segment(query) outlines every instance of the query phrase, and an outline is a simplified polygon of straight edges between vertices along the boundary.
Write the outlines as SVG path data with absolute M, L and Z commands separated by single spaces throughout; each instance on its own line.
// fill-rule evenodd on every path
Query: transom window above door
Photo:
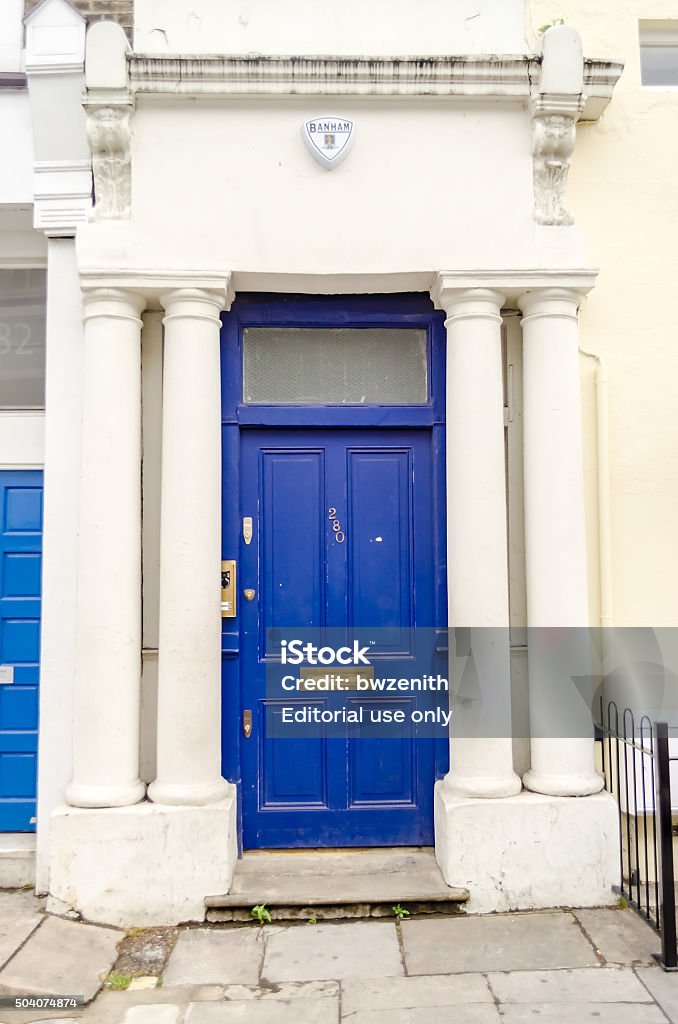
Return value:
M 317 327 L 267 327 L 243 328 L 243 403 L 257 405 L 425 405 L 429 399 L 427 332 L 425 328 Z

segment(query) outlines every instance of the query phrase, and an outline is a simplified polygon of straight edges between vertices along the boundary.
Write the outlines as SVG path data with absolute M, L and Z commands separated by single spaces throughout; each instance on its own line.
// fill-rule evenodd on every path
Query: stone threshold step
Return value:
M 408 913 L 404 916 L 443 915 L 461 914 L 468 894 L 465 890 L 460 890 L 466 895 L 446 899 L 419 901 L 403 899 L 394 902 L 380 903 L 366 903 L 348 902 L 337 904 L 315 902 L 306 904 L 266 905 L 273 922 L 294 921 L 324 921 L 350 919 L 381 918 L 395 919 L 394 906 L 398 905 Z M 210 923 L 245 922 L 251 923 L 255 920 L 251 912 L 253 904 L 209 905 L 225 897 L 212 897 L 205 900 L 206 908 L 206 921 Z
M 412 913 L 451 913 L 469 897 L 467 889 L 450 887 L 445 884 L 431 848 L 396 848 L 272 851 L 247 851 L 238 863 L 229 893 L 208 896 L 205 900 L 209 920 L 249 920 L 249 912 L 254 905 L 263 904 L 281 920 L 308 917 L 393 916 L 393 906 L 399 904 Z

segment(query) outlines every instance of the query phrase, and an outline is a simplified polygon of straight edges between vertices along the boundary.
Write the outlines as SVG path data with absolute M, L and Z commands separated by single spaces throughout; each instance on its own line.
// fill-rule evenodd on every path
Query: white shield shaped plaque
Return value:
M 328 169 L 332 169 L 339 165 L 347 156 L 352 146 L 354 134 L 354 122 L 347 118 L 334 115 L 326 115 L 308 120 L 302 126 L 302 135 L 309 150 L 316 160 Z

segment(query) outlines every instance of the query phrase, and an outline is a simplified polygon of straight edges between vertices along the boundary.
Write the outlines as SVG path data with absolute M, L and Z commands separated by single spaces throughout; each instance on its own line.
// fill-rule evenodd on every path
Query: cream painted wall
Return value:
M 297 98 L 163 102 L 139 97 L 135 114 L 132 163 L 134 213 L 123 251 L 109 257 L 129 266 L 214 268 L 296 274 L 431 272 L 448 267 L 533 267 L 541 263 L 532 211 L 532 175 L 530 121 L 520 104 L 465 103 L 432 99 L 415 101 Z M 348 160 L 330 173 L 312 159 L 301 140 L 300 125 L 309 117 L 334 109 L 356 122 L 356 140 Z M 81 265 L 100 265 L 103 234 L 97 224 L 80 229 Z M 575 246 L 575 254 L 564 244 L 566 267 L 576 265 L 577 237 L 563 228 L 562 237 Z
M 607 364 L 609 379 L 614 618 L 617 625 L 675 625 L 678 621 L 678 335 L 676 308 L 676 279 L 678 272 L 678 195 L 675 170 L 678 165 L 678 90 L 645 89 L 640 84 L 638 19 L 678 19 L 677 0 L 610 0 L 601 7 L 584 0 L 532 0 L 532 23 L 537 27 L 559 16 L 581 33 L 586 55 L 624 60 L 626 67 L 610 105 L 598 124 L 580 126 L 568 188 L 570 207 L 587 238 L 590 263 L 601 267 L 598 283 L 584 305 L 581 318 L 581 343 L 602 354 Z M 587 415 L 587 465 L 595 459 L 595 432 Z M 585 408 L 590 408 L 592 383 L 591 369 L 585 369 Z M 595 542 L 595 526 L 589 533 Z
M 192 0 L 135 0 L 135 49 L 140 52 L 246 53 L 299 54 L 448 54 L 498 52 L 520 52 L 524 51 L 523 0 L 368 0 L 344 0 L 339 4 L 332 0 L 296 0 L 291 14 L 289 4 L 274 0 L 203 0 L 199 5 Z

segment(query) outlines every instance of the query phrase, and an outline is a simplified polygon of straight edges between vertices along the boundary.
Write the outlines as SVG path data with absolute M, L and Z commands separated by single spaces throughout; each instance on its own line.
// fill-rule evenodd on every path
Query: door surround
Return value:
M 240 429 L 271 428 L 418 428 L 430 431 L 432 458 L 432 503 L 434 507 L 434 588 L 435 622 L 442 627 L 446 626 L 447 602 L 445 551 L 445 338 L 444 315 L 435 309 L 427 293 L 366 296 L 264 295 L 257 293 L 240 295 L 222 318 L 222 443 L 224 483 L 222 513 L 222 558 L 237 558 L 242 538 L 239 506 Z M 247 326 L 279 326 L 309 327 L 423 327 L 427 333 L 428 398 L 424 405 L 255 405 L 242 402 L 242 329 Z M 222 773 L 239 788 L 242 775 L 240 748 L 242 705 L 240 683 L 241 640 L 239 619 L 223 619 L 222 642 Z M 446 741 L 434 741 L 434 780 L 442 777 L 447 769 L 448 753 Z M 239 843 L 242 839 L 242 814 L 239 800 Z

